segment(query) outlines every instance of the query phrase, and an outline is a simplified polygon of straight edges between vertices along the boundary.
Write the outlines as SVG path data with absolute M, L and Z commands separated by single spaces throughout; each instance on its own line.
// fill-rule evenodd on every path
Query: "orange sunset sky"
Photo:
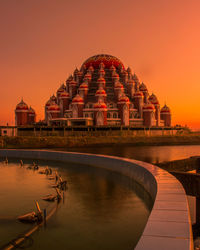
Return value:
M 200 0 L 194 0 L 122 0 L 42 0 L 0 0 L 0 84 L 1 88 L 0 111 L 0 126 L 8 123 L 14 125 L 14 110 L 17 103 L 23 98 L 26 103 L 34 108 L 37 114 L 37 120 L 44 118 L 44 104 L 74 70 L 76 66 L 79 67 L 90 56 L 101 53 L 111 54 L 121 59 L 125 66 L 130 67 L 147 86 L 150 93 L 156 94 L 162 106 L 166 102 L 172 111 L 173 124 L 187 125 L 194 129 L 200 129 L 200 13 Z

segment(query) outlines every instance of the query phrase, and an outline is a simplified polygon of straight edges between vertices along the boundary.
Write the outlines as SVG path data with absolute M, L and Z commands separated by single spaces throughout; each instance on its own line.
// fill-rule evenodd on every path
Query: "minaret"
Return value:
M 124 88 L 123 84 L 118 81 L 116 83 L 115 81 L 114 88 L 115 100 L 118 101 L 120 97 L 124 92 Z
M 23 100 L 23 98 L 19 104 L 17 104 L 15 111 L 15 125 L 18 126 L 24 126 L 28 124 L 28 106 Z
M 104 69 L 100 68 L 102 69 L 99 69 L 98 74 L 99 72 L 99 78 L 104 78 L 105 74 L 105 73 Z
M 135 85 L 133 80 L 131 79 L 129 79 L 126 84 L 128 93 L 129 94 L 131 98 L 133 98 L 135 91 Z
M 83 117 L 83 113 L 84 101 L 82 97 L 78 94 L 72 99 L 72 104 L 71 102 L 72 108 L 72 118 L 74 118 Z
M 101 88 L 105 88 L 106 81 L 105 80 L 103 77 L 99 77 L 101 78 L 98 78 L 97 83 L 98 84 L 98 88 L 103 87 Z
M 121 125 L 129 126 L 129 118 L 130 102 L 128 97 L 124 94 L 119 98 L 119 99 L 117 104 L 119 112 L 119 115 L 121 119 Z
M 69 94 L 71 99 L 76 95 L 77 89 L 77 82 L 73 80 L 71 80 L 69 84 Z
M 49 123 L 51 119 L 55 119 L 60 117 L 60 108 L 53 100 L 51 104 L 48 108 L 47 111 L 47 123 L 48 125 L 51 123 Z
M 95 96 L 97 100 L 97 102 L 100 101 L 106 103 L 106 97 L 107 95 L 105 90 L 101 87 L 96 91 L 96 92 Z
M 86 102 L 88 91 L 88 83 L 84 82 L 79 86 L 78 92 L 80 96 L 84 99 L 84 102 Z
M 69 109 L 69 105 L 70 97 L 68 92 L 65 91 L 61 93 L 60 98 L 60 116 L 63 117 L 64 117 L 64 115 L 65 111 Z
M 85 83 L 86 82 L 88 83 L 88 87 L 91 81 L 92 77 L 91 73 L 87 72 L 84 77 L 83 79 Z
M 159 102 L 157 98 L 153 93 L 149 98 L 150 103 L 151 103 L 153 104 L 155 108 L 155 112 L 156 126 L 160 126 L 160 106 Z
M 160 116 L 161 120 L 164 120 L 164 126 L 166 127 L 170 127 L 171 125 L 171 112 L 168 106 L 166 106 L 166 103 L 162 109 L 161 108 Z
M 107 125 L 107 107 L 105 103 L 100 101 L 96 102 L 98 103 L 95 103 L 93 107 L 94 107 L 94 118 L 95 124 L 96 126 L 100 126 Z
M 140 86 L 139 85 L 139 90 L 143 93 L 144 97 L 144 103 L 146 103 L 147 105 L 148 101 L 148 97 L 149 97 L 148 91 L 146 85 L 142 82 Z
M 116 81 L 119 81 L 119 75 L 115 72 L 113 72 L 112 76 L 112 80 L 114 84 Z
M 66 90 L 64 83 L 59 87 L 59 90 L 58 88 L 56 95 L 57 93 L 57 97 L 58 105 L 59 103 L 60 99 L 59 101 L 60 94 Z
M 134 107 L 138 110 L 140 118 L 142 118 L 142 111 L 144 100 L 143 102 L 144 98 L 143 93 L 140 91 L 136 91 L 134 94 L 133 99 Z
M 144 103 L 143 110 L 143 125 L 146 127 L 152 127 L 154 125 L 155 117 L 155 108 L 153 104 L 149 103 L 145 104 Z
M 126 70 L 124 70 L 123 73 L 123 80 L 124 84 L 126 84 L 128 80 L 128 74 Z
M 28 123 L 29 125 L 33 125 L 36 121 L 36 115 L 34 110 L 31 106 L 28 111 Z

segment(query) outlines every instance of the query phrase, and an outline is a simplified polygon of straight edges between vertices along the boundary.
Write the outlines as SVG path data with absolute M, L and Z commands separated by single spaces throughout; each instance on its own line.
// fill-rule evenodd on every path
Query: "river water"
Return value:
M 94 147 L 76 148 L 72 148 L 70 151 L 88 153 L 101 154 L 118 156 L 123 157 L 130 158 L 147 162 L 155 164 L 160 162 L 167 161 L 177 160 L 199 155 L 200 157 L 200 145 L 172 146 L 133 146 L 113 145 L 115 146 L 104 147 L 100 147 L 92 146 Z
M 195 145 L 173 146 L 138 146 L 140 147 L 134 146 L 128 146 L 117 145 L 110 147 L 97 147 L 73 148 L 71 151 L 87 153 L 92 153 L 110 155 L 118 156 L 123 157 L 130 158 L 147 162 L 154 164 L 166 161 L 170 161 L 188 158 L 192 156 L 200 156 L 200 145 Z M 190 209 L 192 223 L 195 223 L 196 219 L 196 200 L 194 197 L 188 196 L 188 200 Z
M 53 171 L 57 170 L 64 180 L 68 180 L 68 188 L 64 194 L 64 199 L 60 204 L 56 212 L 47 223 L 47 226 L 42 228 L 34 234 L 31 237 L 26 243 L 30 247 L 27 249 L 63 249 L 76 250 L 80 249 L 89 250 L 102 250 L 106 249 L 125 250 L 133 249 L 142 234 L 152 206 L 152 201 L 150 197 L 142 187 L 130 179 L 119 174 L 101 169 L 69 163 L 62 164 L 54 162 L 38 161 L 40 167 L 51 166 Z M 32 161 L 24 160 L 24 167 L 20 167 L 18 158 L 17 162 L 9 159 L 9 165 L 0 162 L 0 247 L 31 227 L 16 220 L 17 216 L 33 211 L 36 211 L 34 201 L 38 201 L 42 210 L 46 208 L 48 213 L 56 203 L 49 203 L 40 199 L 45 195 L 56 192 L 51 186 L 54 182 L 45 175 L 38 174 L 38 171 L 28 170 L 27 167 L 31 165 Z

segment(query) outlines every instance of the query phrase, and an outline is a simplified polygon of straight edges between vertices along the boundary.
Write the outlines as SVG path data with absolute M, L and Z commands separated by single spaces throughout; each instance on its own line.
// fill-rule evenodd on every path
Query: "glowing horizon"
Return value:
M 140 81 L 146 84 L 150 93 L 156 93 L 162 107 L 166 101 L 172 112 L 172 121 L 173 125 L 179 124 L 188 126 L 194 129 L 200 129 L 200 119 L 199 114 L 200 104 L 199 100 L 200 86 L 200 71 L 199 67 L 200 49 L 200 37 L 198 32 L 200 24 L 199 9 L 200 1 L 179 1 L 167 2 L 156 0 L 148 2 L 144 0 L 139 2 L 127 0 L 112 1 L 112 0 L 96 2 L 88 0 L 82 2 L 45 0 L 41 1 L 36 0 L 23 1 L 0 2 L 0 25 L 2 33 L 0 50 L 1 54 L 0 64 L 1 72 L 0 77 L 2 96 L 1 100 L 0 125 L 10 124 L 14 125 L 14 109 L 23 96 L 24 101 L 35 109 L 37 116 L 37 121 L 44 118 L 44 106 L 50 95 L 55 94 L 61 83 L 65 81 L 69 74 L 73 73 L 75 66 L 79 68 L 86 59 L 96 54 L 106 53 L 117 57 L 138 76 Z

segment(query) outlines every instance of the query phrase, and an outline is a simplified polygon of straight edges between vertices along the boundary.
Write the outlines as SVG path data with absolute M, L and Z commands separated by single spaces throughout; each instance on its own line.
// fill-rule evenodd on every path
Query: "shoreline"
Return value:
M 91 136 L 83 136 L 59 137 L 55 136 L 41 137 L 23 136 L 15 137 L 0 137 L 0 148 L 6 148 L 10 149 L 14 148 L 19 149 L 39 149 L 62 148 L 67 149 L 80 147 L 90 147 L 97 146 L 95 147 L 118 146 L 167 146 L 196 145 L 200 145 L 200 135 L 193 135 L 189 134 L 187 135 L 183 135 L 161 136 L 120 136 L 101 136 L 97 137 Z

